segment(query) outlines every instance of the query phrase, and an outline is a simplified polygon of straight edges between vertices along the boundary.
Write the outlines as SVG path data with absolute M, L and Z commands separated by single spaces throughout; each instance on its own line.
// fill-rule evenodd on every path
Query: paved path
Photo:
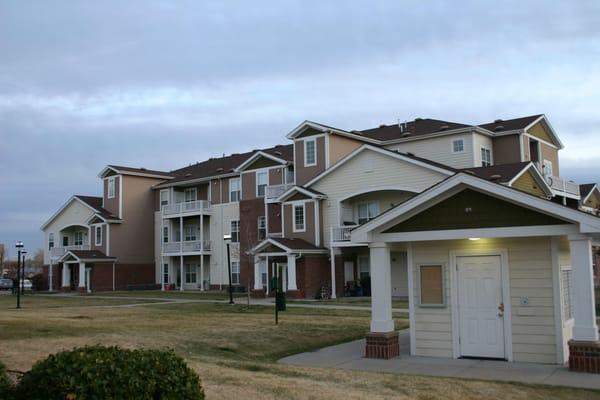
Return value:
M 400 331 L 400 339 L 401 353 L 400 357 L 390 360 L 367 359 L 363 357 L 364 349 L 364 340 L 359 340 L 339 345 L 329 347 L 313 352 L 303 353 L 281 359 L 279 363 L 308 367 L 338 368 L 343 369 L 401 374 L 420 375 L 501 381 L 509 381 L 534 384 L 543 384 L 593 389 L 600 389 L 600 379 L 598 375 L 592 374 L 569 372 L 565 366 L 522 363 L 512 363 L 500 361 L 436 358 L 430 357 L 412 357 L 408 354 L 409 344 L 409 330 Z

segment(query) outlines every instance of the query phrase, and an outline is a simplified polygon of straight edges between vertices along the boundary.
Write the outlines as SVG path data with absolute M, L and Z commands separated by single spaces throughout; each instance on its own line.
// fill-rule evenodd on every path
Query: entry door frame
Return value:
M 510 289 L 509 269 L 508 260 L 508 249 L 482 249 L 480 250 L 450 250 L 450 275 L 451 297 L 452 330 L 453 344 L 453 358 L 457 358 L 461 357 L 459 340 L 460 330 L 460 312 L 458 304 L 458 282 L 457 257 L 482 256 L 500 256 L 502 292 L 502 298 L 504 305 L 504 338 L 505 356 L 508 362 L 513 361 L 512 335 L 512 319 Z

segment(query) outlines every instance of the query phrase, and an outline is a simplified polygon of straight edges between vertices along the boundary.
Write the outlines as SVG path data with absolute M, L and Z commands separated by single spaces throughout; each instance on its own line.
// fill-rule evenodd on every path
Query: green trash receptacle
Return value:
M 276 303 L 277 311 L 286 311 L 286 302 L 285 293 L 279 292 L 276 295 Z

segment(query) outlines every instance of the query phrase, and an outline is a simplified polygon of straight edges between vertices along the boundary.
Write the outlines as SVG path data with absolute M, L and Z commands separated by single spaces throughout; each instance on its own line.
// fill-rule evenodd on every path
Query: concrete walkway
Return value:
M 600 375 L 569 372 L 565 366 L 522 363 L 512 363 L 501 361 L 437 358 L 429 357 L 410 357 L 409 352 L 409 330 L 400 331 L 400 341 L 401 353 L 400 357 L 390 360 L 367 359 L 363 357 L 364 351 L 364 340 L 359 340 L 339 345 L 329 347 L 313 352 L 303 353 L 281 359 L 279 363 L 307 367 L 319 367 L 400 374 L 421 375 L 502 381 L 508 381 L 532 384 L 542 384 L 593 389 L 600 389 Z

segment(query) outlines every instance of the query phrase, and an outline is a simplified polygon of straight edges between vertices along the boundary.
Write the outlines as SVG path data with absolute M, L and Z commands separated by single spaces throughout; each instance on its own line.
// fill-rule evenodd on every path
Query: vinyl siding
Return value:
M 491 150 L 492 156 L 492 164 L 496 164 L 493 143 L 491 138 L 480 134 L 474 133 L 473 136 L 473 154 L 474 166 L 478 167 L 482 166 L 481 147 L 484 147 Z
M 388 148 L 392 150 L 398 150 L 401 152 L 409 152 L 421 157 L 432 160 L 456 168 L 465 168 L 479 166 L 475 164 L 474 151 L 473 134 L 469 133 L 451 135 L 423 140 L 419 140 L 386 146 Z M 464 138 L 464 152 L 460 153 L 452 153 L 452 141 L 460 138 Z
M 450 275 L 446 275 L 445 285 L 447 306 L 439 309 L 421 308 L 418 304 L 418 264 L 435 263 L 450 264 L 450 250 L 488 250 L 507 249 L 508 257 L 512 327 L 513 359 L 518 362 L 555 363 L 557 359 L 553 294 L 551 247 L 549 238 L 518 238 L 516 239 L 485 239 L 475 242 L 465 240 L 455 241 L 420 242 L 413 244 L 413 272 L 415 289 L 414 293 L 416 330 L 416 354 L 426 356 L 452 357 L 452 331 Z M 520 303 L 521 296 L 528 296 L 530 305 L 523 307 Z
M 531 172 L 525 172 L 522 176 L 517 179 L 512 185 L 513 188 L 541 197 L 545 197 L 545 193 L 540 187 L 538 183 L 535 180 Z
M 210 259 L 210 270 L 211 284 L 228 284 L 227 271 L 227 259 L 226 246 L 223 239 L 223 234 L 230 234 L 230 222 L 233 218 L 239 220 L 239 203 L 228 203 L 230 204 L 213 205 L 212 210 L 212 214 L 210 218 L 210 239 L 212 242 L 212 251 Z M 231 253 L 231 261 L 239 261 L 239 246 L 236 244 L 232 244 Z
M 330 227 L 336 227 L 340 225 L 339 216 L 339 205 L 341 200 L 350 196 L 371 191 L 393 188 L 410 192 L 418 193 L 444 179 L 445 175 L 411 163 L 369 150 L 365 150 L 348 161 L 310 187 L 327 195 L 327 200 L 322 202 L 322 230 L 324 234 L 322 240 L 325 246 L 329 246 L 330 236 Z

